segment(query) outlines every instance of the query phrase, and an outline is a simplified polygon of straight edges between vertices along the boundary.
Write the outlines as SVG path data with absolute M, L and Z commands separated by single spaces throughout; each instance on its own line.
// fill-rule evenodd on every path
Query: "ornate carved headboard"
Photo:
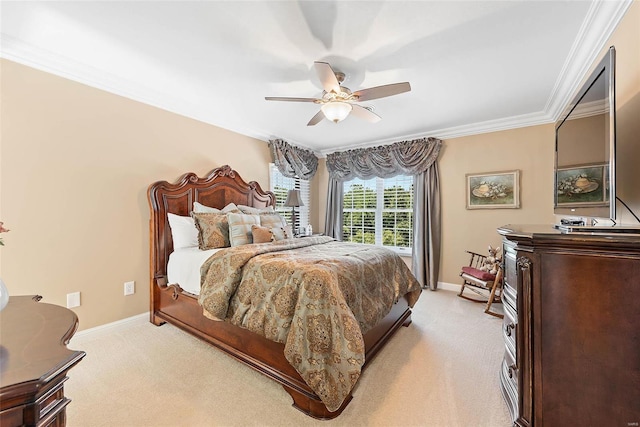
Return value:
M 168 222 L 167 213 L 185 216 L 190 215 L 193 207 L 193 202 L 198 202 L 204 205 L 221 209 L 229 203 L 240 204 L 255 207 L 275 206 L 275 197 L 272 192 L 264 191 L 257 182 L 253 181 L 246 183 L 236 171 L 226 165 L 213 170 L 202 179 L 193 173 L 186 173 L 175 183 L 160 181 L 152 184 L 148 190 L 148 198 L 151 210 L 150 227 L 150 263 L 152 284 L 155 279 L 166 276 L 169 255 L 173 250 L 171 231 Z

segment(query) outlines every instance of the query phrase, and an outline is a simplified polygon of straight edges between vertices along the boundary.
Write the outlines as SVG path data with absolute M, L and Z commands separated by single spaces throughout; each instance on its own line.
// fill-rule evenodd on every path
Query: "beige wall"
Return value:
M 443 208 L 443 246 L 440 281 L 459 284 L 458 272 L 461 264 L 466 261 L 464 249 L 485 252 L 488 244 L 499 244 L 500 240 L 494 228 L 507 223 L 556 223 L 553 210 L 554 124 L 446 140 L 440 160 L 440 171 Z M 640 216 L 640 167 L 640 119 L 640 2 L 634 2 L 598 57 L 596 64 L 612 44 L 616 46 L 616 87 L 618 194 Z M 518 169 L 521 173 L 521 209 L 509 209 L 478 211 L 468 211 L 464 209 L 464 172 L 477 172 Z M 618 221 L 624 224 L 638 225 L 636 220 L 618 203 Z
M 554 126 L 550 124 L 445 140 L 439 161 L 440 180 L 442 199 L 442 217 L 443 225 L 440 282 L 459 284 L 459 269 L 468 259 L 467 250 L 486 254 L 488 245 L 497 246 L 502 241 L 495 229 L 505 224 L 554 223 L 553 205 Z M 520 209 L 466 209 L 466 173 L 520 170 Z
M 257 180 L 268 190 L 268 164 L 270 157 L 266 143 L 73 82 L 2 59 L 1 66 L 1 103 L 0 218 L 12 231 L 3 235 L 6 245 L 0 251 L 0 273 L 11 294 L 41 294 L 46 302 L 66 306 L 66 293 L 81 291 L 82 305 L 74 310 L 79 316 L 81 330 L 139 314 L 148 310 L 149 214 L 146 193 L 148 185 L 157 180 L 176 180 L 183 172 L 192 171 L 201 175 L 221 165 L 230 164 L 246 180 Z M 123 297 L 123 282 L 136 281 L 136 295 Z
M 553 213 L 553 185 L 555 128 L 553 124 L 544 125 L 445 140 L 439 161 L 443 221 L 441 267 L 439 281 L 459 285 L 459 269 L 468 259 L 465 249 L 486 254 L 487 245 L 498 246 L 501 240 L 495 229 L 505 224 L 556 223 L 556 218 Z M 627 185 L 620 189 L 625 201 L 630 204 L 636 213 L 640 215 L 640 192 L 637 185 L 628 184 L 640 182 L 640 119 L 640 26 L 640 2 L 634 2 L 599 56 L 603 56 L 610 45 L 615 45 L 617 52 L 616 86 L 617 106 L 618 171 Z M 520 170 L 521 209 L 507 209 L 467 210 L 465 206 L 465 174 L 472 173 L 511 170 Z M 633 217 L 618 206 L 618 218 L 625 224 L 637 224 Z M 320 168 L 324 168 L 325 174 L 319 176 L 325 181 L 317 186 L 325 195 L 321 199 L 326 201 L 326 165 L 322 162 Z
M 613 44 L 616 48 L 616 141 L 617 153 L 616 158 L 617 185 L 616 194 L 629 205 L 636 215 L 640 216 L 640 81 L 640 1 L 634 1 L 620 24 L 605 46 L 607 48 Z M 617 216 L 618 222 L 627 225 L 639 225 L 637 220 L 618 202 L 617 207 Z M 600 56 L 604 55 L 606 49 L 603 49 Z
M 222 164 L 230 164 L 247 180 L 256 180 L 268 188 L 268 149 L 265 143 L 4 60 L 0 61 L 0 219 L 13 231 L 3 236 L 7 245 L 0 250 L 0 274 L 13 294 L 42 294 L 47 302 L 65 305 L 67 292 L 82 291 L 82 306 L 76 309 L 83 329 L 132 316 L 148 310 L 148 209 L 145 190 L 153 180 L 173 180 L 187 170 L 201 175 Z M 553 223 L 553 170 L 554 128 L 552 124 L 446 140 L 439 160 L 443 210 L 443 241 L 440 281 L 459 284 L 458 270 L 466 260 L 465 249 L 484 252 L 488 244 L 497 245 L 500 241 L 495 229 L 507 223 Z M 619 171 L 627 182 L 640 182 L 640 140 L 640 2 L 635 2 L 606 46 L 617 46 L 617 99 L 618 141 L 622 151 Z M 465 173 L 515 170 L 521 170 L 521 209 L 465 210 Z M 311 220 L 315 230 L 323 231 L 328 177 L 323 158 L 312 184 Z M 621 189 L 624 200 L 640 213 L 640 191 L 629 185 Z M 136 280 L 136 295 L 123 297 L 123 281 Z M 636 222 L 625 212 L 620 212 L 625 223 Z
M 616 196 L 624 201 L 636 214 L 640 216 L 640 191 L 637 186 L 640 181 L 640 169 L 638 165 L 640 158 L 640 119 L 640 55 L 640 2 L 633 2 L 617 28 L 599 53 L 598 58 L 587 74 L 589 76 L 598 62 L 607 52 L 610 46 L 615 46 L 616 50 L 615 80 L 616 112 Z M 618 201 L 616 205 L 616 219 L 618 224 L 638 226 L 638 220 L 634 218 L 624 205 Z M 594 135 L 601 135 L 602 131 L 592 130 Z M 580 136 L 580 142 L 586 141 L 585 136 Z M 585 159 L 585 163 L 598 160 Z M 584 163 L 577 159 L 575 163 Z

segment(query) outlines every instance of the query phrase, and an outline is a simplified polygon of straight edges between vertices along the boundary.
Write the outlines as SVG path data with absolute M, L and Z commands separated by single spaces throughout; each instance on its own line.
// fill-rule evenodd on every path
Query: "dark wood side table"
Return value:
M 66 346 L 78 327 L 78 319 L 75 313 L 63 307 L 39 302 L 40 296 L 16 296 L 10 298 L 9 303 L 0 313 L 0 423 L 1 427 L 26 426 L 64 426 L 66 422 L 66 407 L 71 401 L 64 396 L 64 383 L 67 379 L 67 372 L 85 356 L 85 352 L 68 350 Z

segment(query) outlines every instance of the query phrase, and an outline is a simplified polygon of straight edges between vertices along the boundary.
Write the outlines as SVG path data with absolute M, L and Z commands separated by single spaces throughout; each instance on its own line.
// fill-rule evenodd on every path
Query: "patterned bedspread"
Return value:
M 199 301 L 207 317 L 218 320 L 224 319 L 238 326 L 246 328 L 271 340 L 285 344 L 285 357 L 331 411 L 337 410 L 358 380 L 364 360 L 364 346 L 363 335 L 389 313 L 395 301 L 406 294 L 410 305 L 414 305 L 421 292 L 420 286 L 400 257 L 386 248 L 334 241 L 332 238 L 322 236 L 232 247 L 216 253 L 202 266 L 202 287 Z

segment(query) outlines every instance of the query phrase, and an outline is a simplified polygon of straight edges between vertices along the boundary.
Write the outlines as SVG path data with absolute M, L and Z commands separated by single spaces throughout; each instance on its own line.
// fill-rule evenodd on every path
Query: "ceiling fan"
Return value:
M 391 96 L 410 91 L 411 85 L 407 82 L 384 85 L 360 90 L 352 93 L 350 89 L 341 85 L 345 78 L 345 73 L 334 71 L 329 63 L 315 61 L 314 66 L 324 90 L 320 98 L 267 97 L 264 99 L 271 101 L 312 102 L 321 105 L 320 111 L 308 122 L 307 126 L 315 125 L 325 118 L 336 123 L 342 121 L 351 113 L 361 118 L 374 123 L 379 121 L 381 117 L 372 112 L 370 108 L 361 106 L 355 103 Z

